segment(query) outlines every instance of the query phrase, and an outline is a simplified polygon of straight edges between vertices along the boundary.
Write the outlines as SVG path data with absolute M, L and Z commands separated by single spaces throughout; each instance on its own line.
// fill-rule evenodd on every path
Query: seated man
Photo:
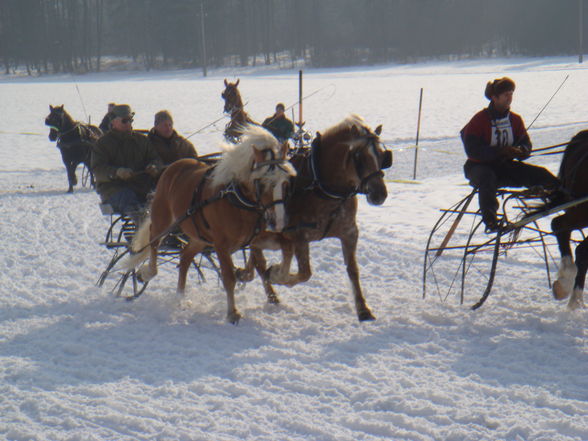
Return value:
M 114 106 L 112 111 L 111 130 L 102 136 L 97 142 L 92 152 L 92 167 L 96 180 L 96 188 L 103 203 L 111 205 L 114 212 L 130 216 L 138 224 L 147 200 L 147 194 L 154 189 L 157 177 L 162 169 L 162 164 L 155 150 L 149 142 L 147 136 L 133 131 L 132 124 L 134 113 L 127 104 Z
M 282 143 L 288 140 L 294 132 L 294 124 L 285 116 L 285 105 L 282 103 L 277 103 L 275 110 L 275 114 L 269 117 L 264 120 L 262 126 L 269 131 Z
M 173 128 L 173 120 L 171 114 L 165 110 L 155 113 L 154 126 L 150 131 L 148 135 L 149 140 L 161 159 L 164 165 L 168 165 L 180 159 L 187 158 L 192 158 L 197 159 L 197 153 L 192 143 L 185 138 L 179 135 Z
M 559 180 L 545 168 L 520 162 L 530 156 L 532 146 L 522 118 L 510 110 L 515 84 L 510 78 L 504 77 L 487 83 L 484 96 L 491 101 L 489 106 L 475 114 L 461 132 L 461 136 L 468 159 L 464 165 L 465 175 L 473 186 L 478 187 L 479 195 L 479 204 L 487 232 L 497 232 L 500 228 L 496 214 L 499 205 L 496 194 L 498 187 L 524 187 L 541 186 L 549 191 L 558 189 L 560 185 Z

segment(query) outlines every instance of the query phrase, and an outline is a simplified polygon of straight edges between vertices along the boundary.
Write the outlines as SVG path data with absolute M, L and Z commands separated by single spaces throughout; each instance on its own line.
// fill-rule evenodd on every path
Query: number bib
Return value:
M 508 115 L 505 117 L 500 119 L 496 119 L 491 121 L 491 146 L 512 146 L 514 142 L 513 130 L 511 125 L 509 116 Z

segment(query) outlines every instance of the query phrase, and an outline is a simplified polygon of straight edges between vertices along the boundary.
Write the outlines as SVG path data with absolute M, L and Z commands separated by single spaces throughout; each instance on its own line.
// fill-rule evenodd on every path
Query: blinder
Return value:
M 382 162 L 381 169 L 386 169 L 391 167 L 393 162 L 392 151 L 390 150 L 385 150 L 383 156 Z

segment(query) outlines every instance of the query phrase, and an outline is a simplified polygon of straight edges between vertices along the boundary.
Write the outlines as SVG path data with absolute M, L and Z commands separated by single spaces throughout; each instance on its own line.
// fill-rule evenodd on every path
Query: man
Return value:
M 275 114 L 265 119 L 262 126 L 268 130 L 282 143 L 288 140 L 292 135 L 294 131 L 294 124 L 290 120 L 286 118 L 285 111 L 285 105 L 282 103 L 277 103 L 275 110 Z
M 510 110 L 516 84 L 510 78 L 504 77 L 486 83 L 485 97 L 490 100 L 489 106 L 475 114 L 461 132 L 461 136 L 468 159 L 464 166 L 464 171 L 472 186 L 478 187 L 480 207 L 483 221 L 486 226 L 486 232 L 496 232 L 507 225 L 501 226 L 496 215 L 498 204 L 496 193 L 499 187 L 525 187 L 540 186 L 549 191 L 556 190 L 560 184 L 558 179 L 544 168 L 520 162 L 530 156 L 532 145 L 522 118 Z
M 103 133 L 109 132 L 110 128 L 110 124 L 112 117 L 112 111 L 115 105 L 115 103 L 109 103 L 108 106 L 108 110 L 104 117 L 103 118 L 99 126 Z
M 187 158 L 193 158 L 197 159 L 197 153 L 192 143 L 185 138 L 176 133 L 173 127 L 173 120 L 171 115 L 167 110 L 163 110 L 156 113 L 154 119 L 154 126 L 150 131 L 148 135 L 149 140 L 161 159 L 164 165 L 168 165 L 180 159 Z
M 103 203 L 111 205 L 114 212 L 130 216 L 138 223 L 149 193 L 154 187 L 158 176 L 162 168 L 161 161 L 145 135 L 133 131 L 132 126 L 134 113 L 127 104 L 113 106 L 112 112 L 111 129 L 99 139 L 92 152 L 92 167 L 97 183 L 96 189 L 100 196 Z

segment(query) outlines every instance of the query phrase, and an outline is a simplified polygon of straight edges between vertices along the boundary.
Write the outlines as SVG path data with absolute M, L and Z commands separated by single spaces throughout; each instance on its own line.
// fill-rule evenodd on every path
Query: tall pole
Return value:
M 416 178 L 416 174 L 418 157 L 418 147 L 420 131 L 421 114 L 422 108 L 423 88 L 420 89 L 419 108 L 418 112 L 417 131 L 416 136 L 415 151 L 413 171 L 413 180 L 417 179 Z
M 299 69 L 299 119 L 298 124 L 300 129 L 302 128 L 303 122 L 303 86 L 302 79 L 303 71 Z
M 202 45 L 201 49 L 202 55 L 202 62 L 203 76 L 206 77 L 207 75 L 207 63 L 206 48 L 205 31 L 204 8 L 204 0 L 201 0 L 200 8 L 201 24 L 201 37 Z
M 578 0 L 578 41 L 579 59 L 579 63 L 583 63 L 583 6 L 584 0 Z

